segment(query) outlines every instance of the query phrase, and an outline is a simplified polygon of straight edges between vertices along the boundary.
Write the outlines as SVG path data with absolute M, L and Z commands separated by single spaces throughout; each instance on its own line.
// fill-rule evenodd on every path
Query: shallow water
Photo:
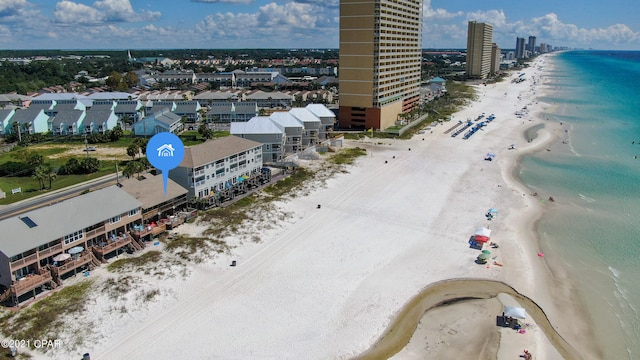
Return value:
M 561 262 L 581 291 L 594 318 L 595 332 L 602 341 L 608 354 L 617 359 L 640 359 L 640 282 L 636 274 L 640 273 L 640 223 L 637 218 L 640 212 L 640 120 L 638 116 L 640 105 L 640 52 L 608 52 L 576 51 L 563 53 L 553 57 L 554 70 L 545 75 L 544 81 L 548 94 L 538 99 L 555 106 L 544 116 L 562 123 L 566 132 L 551 152 L 544 152 L 523 158 L 518 174 L 522 182 L 540 194 L 542 198 L 553 196 L 556 201 L 547 205 L 548 210 L 537 226 L 542 248 Z

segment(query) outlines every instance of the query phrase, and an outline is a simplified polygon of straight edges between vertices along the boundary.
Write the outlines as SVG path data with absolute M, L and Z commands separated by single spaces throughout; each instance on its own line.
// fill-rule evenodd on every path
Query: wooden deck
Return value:
M 38 274 L 33 274 L 14 282 L 11 286 L 10 290 L 13 296 L 18 297 L 31 291 L 38 287 L 43 285 L 52 281 L 52 276 L 50 272 L 45 269 L 41 269 Z
M 71 259 L 67 260 L 64 264 L 57 266 L 52 266 L 51 269 L 52 273 L 58 277 L 67 273 L 84 265 L 89 264 L 92 260 L 91 254 L 85 251 L 76 259 Z
M 133 239 L 129 235 L 124 239 L 120 237 L 115 241 L 110 240 L 102 246 L 97 246 L 93 247 L 94 251 L 103 256 L 119 249 L 125 246 L 130 244 Z
M 155 237 L 156 236 L 166 231 L 167 230 L 167 226 L 165 223 L 161 223 L 157 225 L 157 226 L 150 229 L 146 228 L 144 230 L 140 231 L 132 231 L 132 233 L 140 239 L 141 239 L 150 234 Z

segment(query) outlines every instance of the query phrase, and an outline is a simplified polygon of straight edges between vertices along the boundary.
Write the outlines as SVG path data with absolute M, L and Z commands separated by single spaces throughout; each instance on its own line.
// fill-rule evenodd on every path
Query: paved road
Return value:
M 85 191 L 90 190 L 95 190 L 116 184 L 116 174 L 112 174 L 69 187 L 31 198 L 8 205 L 0 207 L 0 220 L 4 219 L 44 206 L 59 202 L 66 199 L 76 196 Z

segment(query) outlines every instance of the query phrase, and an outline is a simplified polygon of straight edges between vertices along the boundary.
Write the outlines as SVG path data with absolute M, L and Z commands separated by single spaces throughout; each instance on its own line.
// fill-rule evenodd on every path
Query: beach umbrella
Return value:
M 480 235 L 475 235 L 474 237 L 475 241 L 481 243 L 485 243 L 489 241 L 489 237 Z
M 488 254 L 482 253 L 478 255 L 477 259 L 481 261 L 487 261 L 490 257 L 490 255 Z
M 487 249 L 481 251 L 483 252 L 481 253 L 489 255 L 491 254 L 490 250 L 485 250 Z
M 496 214 L 498 213 L 497 209 L 494 208 L 490 208 L 488 211 L 488 213 Z
M 524 308 L 512 306 L 505 306 L 504 309 L 504 316 L 506 316 L 514 318 L 525 319 L 526 317 L 526 312 Z
M 64 261 L 70 258 L 71 256 L 71 255 L 66 253 L 63 253 L 59 254 L 54 257 L 53 256 L 53 260 L 58 262 L 60 261 Z
M 84 249 L 84 248 L 80 246 L 76 246 L 68 250 L 68 253 L 72 255 L 81 253 Z

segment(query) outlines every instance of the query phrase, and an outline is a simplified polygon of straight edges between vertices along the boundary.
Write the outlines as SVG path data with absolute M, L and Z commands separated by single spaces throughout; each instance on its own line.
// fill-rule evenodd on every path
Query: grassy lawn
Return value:
M 191 146 L 201 144 L 207 140 L 197 131 L 183 131 L 179 136 L 185 146 Z M 227 131 L 213 131 L 213 138 L 219 138 L 228 136 L 231 134 Z
M 0 205 L 8 204 L 42 194 L 52 190 L 56 190 L 86 181 L 101 177 L 110 174 L 115 174 L 115 161 L 103 160 L 100 163 L 100 170 L 96 173 L 84 175 L 59 175 L 52 183 L 52 189 L 48 189 L 49 183 L 45 182 L 46 189 L 41 191 L 38 180 L 31 177 L 0 177 L 0 189 L 5 192 L 7 197 L 0 200 Z M 68 144 L 59 144 L 49 143 L 47 144 L 40 144 L 23 148 L 15 148 L 14 150 L 0 154 L 0 164 L 12 161 L 22 161 L 31 153 L 36 153 L 44 156 L 44 163 L 55 169 L 65 164 L 70 156 L 60 157 L 55 156 L 63 153 L 72 147 Z M 11 194 L 11 189 L 21 188 L 22 192 L 15 195 Z M 79 160 L 82 156 L 76 156 Z

